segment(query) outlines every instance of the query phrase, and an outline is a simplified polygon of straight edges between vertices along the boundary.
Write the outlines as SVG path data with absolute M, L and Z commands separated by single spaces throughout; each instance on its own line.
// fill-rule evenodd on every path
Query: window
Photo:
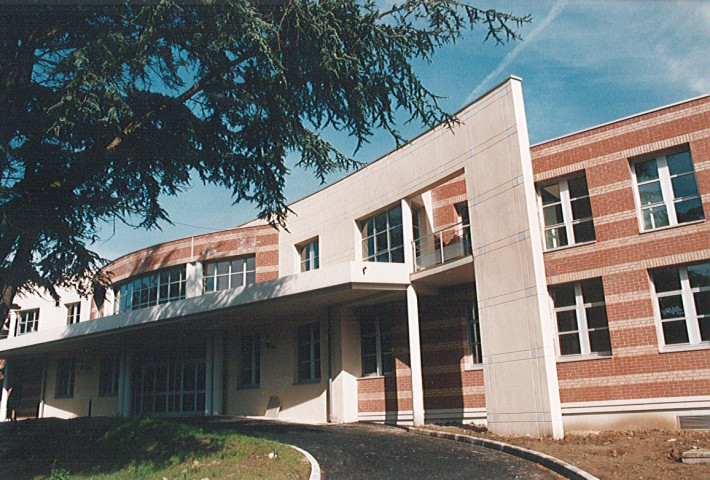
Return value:
M 116 301 L 115 306 L 115 313 L 120 313 L 165 303 L 185 298 L 186 269 L 185 264 L 135 278 L 115 288 Z
M 136 370 L 135 377 L 135 390 L 133 412 L 137 415 L 162 415 L 182 413 L 201 413 L 205 412 L 206 386 L 206 368 L 204 360 L 188 359 L 182 359 L 174 361 L 147 363 Z
M 203 284 L 203 292 L 206 293 L 218 291 L 245 286 L 255 283 L 255 256 L 251 255 L 238 258 L 206 263 Z
M 645 231 L 704 219 L 704 215 L 690 152 L 686 150 L 678 153 L 660 156 L 633 164 L 633 168 L 643 229 Z
M 363 261 L 400 263 L 404 263 L 403 231 L 401 206 L 397 206 L 374 216 L 359 222 L 359 226 L 362 236 Z
M 710 342 L 710 261 L 686 266 L 661 268 L 652 270 L 652 275 L 657 303 L 662 340 L 664 345 L 697 345 L 703 342 Z
M 258 387 L 260 383 L 260 335 L 245 335 L 241 337 L 241 350 L 240 373 L 240 385 L 243 387 Z
M 318 269 L 319 267 L 319 242 L 317 238 L 311 241 L 298 247 L 297 246 L 300 258 L 300 271 L 303 272 Z
M 17 312 L 17 322 L 16 327 L 15 336 L 22 335 L 27 333 L 36 332 L 38 329 L 39 309 L 33 309 L 31 310 L 26 310 Z
M 298 379 L 299 383 L 316 382 L 320 380 L 320 336 L 319 323 L 313 323 L 305 325 L 298 326 Z
M 603 287 L 601 277 L 580 282 L 559 285 L 550 287 L 550 292 L 553 299 L 557 322 L 558 338 L 560 354 L 564 356 L 571 355 L 611 354 L 611 347 Z
M 55 393 L 55 398 L 72 398 L 74 393 L 75 362 L 73 358 L 71 359 L 59 359 L 57 366 L 56 384 Z
M 467 306 L 467 324 L 468 346 L 468 363 L 472 365 L 479 365 L 483 363 L 482 352 L 481 335 L 476 302 L 473 302 Z
M 99 368 L 99 396 L 114 396 L 118 394 L 119 364 L 118 358 L 114 356 L 110 356 L 101 358 Z
M 79 323 L 80 319 L 80 309 L 81 305 L 79 301 L 75 303 L 66 304 L 67 314 L 67 325 L 71 325 L 77 323 Z
M 553 249 L 569 245 L 595 241 L 595 234 L 586 177 L 584 176 L 561 180 L 556 183 L 540 187 L 540 194 L 544 224 L 546 249 Z
M 383 315 L 372 318 L 363 319 L 361 323 L 361 338 L 362 376 L 379 376 L 394 373 L 394 364 L 392 350 L 391 320 Z

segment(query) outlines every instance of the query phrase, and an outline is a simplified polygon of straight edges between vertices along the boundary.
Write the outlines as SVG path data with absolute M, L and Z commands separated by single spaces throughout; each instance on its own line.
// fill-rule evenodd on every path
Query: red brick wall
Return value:
M 602 401 L 606 400 L 704 395 L 710 392 L 710 350 L 660 353 L 648 270 L 659 266 L 676 265 L 710 258 L 710 158 L 710 98 L 702 98 L 538 145 L 531 149 L 536 181 L 544 181 L 580 171 L 586 172 L 597 240 L 594 244 L 577 246 L 544 253 L 548 285 L 597 277 L 603 280 L 612 347 L 612 357 L 575 362 L 557 363 L 562 402 Z M 630 159 L 682 145 L 689 145 L 702 198 L 706 221 L 652 232 L 640 233 L 635 204 Z
M 454 204 L 466 201 L 466 186 L 464 174 L 460 174 L 459 176 L 433 189 L 431 193 L 432 198 L 433 218 L 434 223 L 433 227 L 435 231 L 454 224 L 458 222 L 457 214 Z

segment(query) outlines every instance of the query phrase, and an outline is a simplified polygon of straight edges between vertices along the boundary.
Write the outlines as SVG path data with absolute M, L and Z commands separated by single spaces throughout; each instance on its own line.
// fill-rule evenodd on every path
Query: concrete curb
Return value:
M 311 472 L 309 480 L 321 480 L 321 472 L 320 467 L 318 463 L 312 455 L 308 452 L 300 448 L 293 445 L 289 445 L 290 447 L 303 454 L 309 462 L 311 466 Z
M 551 456 L 531 450 L 497 441 L 489 440 L 478 437 L 431 430 L 415 427 L 408 427 L 409 432 L 418 435 L 440 438 L 473 444 L 496 450 L 513 455 L 520 458 L 537 463 L 571 480 L 599 480 L 598 478 L 583 470 L 575 466 Z

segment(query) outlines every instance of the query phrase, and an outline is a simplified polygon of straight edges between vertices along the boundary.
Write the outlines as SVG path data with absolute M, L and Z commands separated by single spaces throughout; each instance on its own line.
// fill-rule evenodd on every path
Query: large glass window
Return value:
M 316 382 L 320 380 L 321 361 L 320 356 L 320 335 L 319 322 L 298 326 L 298 379 L 299 383 Z
M 260 383 L 260 350 L 261 340 L 259 335 L 243 335 L 241 339 L 240 374 L 240 386 L 251 388 L 258 387 Z
M 134 411 L 135 415 L 161 415 L 185 413 L 200 413 L 205 411 L 206 379 L 205 360 L 183 360 L 146 364 L 136 370 L 135 384 Z
M 651 272 L 655 289 L 662 340 L 664 345 L 696 345 L 710 342 L 710 262 L 696 264 L 655 269 Z
M 394 372 L 394 363 L 392 349 L 391 320 L 388 317 L 381 315 L 373 318 L 364 318 L 361 323 L 361 342 L 362 372 L 363 376 L 370 376 L 390 374 Z
M 650 230 L 705 219 L 691 156 L 689 151 L 683 151 L 675 154 L 661 155 L 651 159 L 634 163 L 633 169 L 643 230 Z
M 204 269 L 204 284 L 203 292 L 206 293 L 218 291 L 245 286 L 255 283 L 255 256 L 251 255 L 242 257 L 206 263 Z
M 468 346 L 468 364 L 483 364 L 481 334 L 476 301 L 467 306 L 467 324 Z
M 115 288 L 116 301 L 114 309 L 116 314 L 165 303 L 185 298 L 186 269 L 184 265 L 171 268 L 136 277 L 120 285 Z
M 359 226 L 362 236 L 362 249 L 364 261 L 380 262 L 403 263 L 404 259 L 402 213 L 401 206 L 397 206 L 366 219 L 359 222 Z
M 63 359 L 60 359 L 57 364 L 57 369 L 55 391 L 55 398 L 72 398 L 74 393 L 75 361 L 73 358 L 67 358 Z
M 76 324 L 74 323 L 79 323 L 80 319 L 80 309 L 81 305 L 79 301 L 75 303 L 66 304 L 67 316 L 67 325 Z
M 595 233 L 586 177 L 583 175 L 578 177 L 561 180 L 555 183 L 540 187 L 540 191 L 545 233 L 545 243 L 548 250 L 574 244 L 595 241 Z
M 297 247 L 298 249 L 300 260 L 300 271 L 303 272 L 318 269 L 319 267 L 319 242 L 317 238 L 311 241 Z
M 22 335 L 27 333 L 36 332 L 38 329 L 39 309 L 32 309 L 30 310 L 25 310 L 17 312 L 17 322 L 16 327 L 15 336 Z
M 559 350 L 562 356 L 572 355 L 611 354 L 611 346 L 606 309 L 604 301 L 604 292 L 601 277 L 584 281 L 553 286 L 549 287 L 550 293 L 553 299 L 557 323 Z

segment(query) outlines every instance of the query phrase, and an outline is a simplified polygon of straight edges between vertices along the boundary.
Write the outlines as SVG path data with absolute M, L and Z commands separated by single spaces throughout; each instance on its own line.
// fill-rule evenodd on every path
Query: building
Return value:
M 416 424 L 449 420 L 486 423 L 493 432 L 562 436 L 565 430 L 658 426 L 676 428 L 710 424 L 710 225 L 710 95 L 694 99 L 530 146 L 520 79 L 512 77 L 458 113 L 461 124 L 437 127 L 349 176 L 291 205 L 288 230 L 276 230 L 257 220 L 234 229 L 177 240 L 125 255 L 107 266 L 114 287 L 87 300 L 67 291 L 60 306 L 40 297 L 19 298 L 0 340 L 0 356 L 7 359 L 0 415 L 70 417 L 92 415 L 250 415 L 311 422 L 377 421 Z

